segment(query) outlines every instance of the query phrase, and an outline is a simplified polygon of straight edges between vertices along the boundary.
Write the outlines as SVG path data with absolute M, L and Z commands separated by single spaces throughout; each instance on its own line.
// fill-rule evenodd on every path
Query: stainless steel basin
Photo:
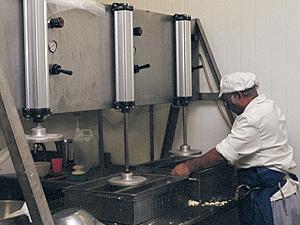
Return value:
M 104 224 L 100 222 L 90 214 L 86 211 L 82 209 L 78 208 L 69 208 L 71 209 L 66 209 L 58 212 L 54 214 L 53 218 L 56 225 L 104 225 Z
M 0 200 L 0 225 L 21 225 L 29 224 L 28 221 L 27 217 L 24 215 L 19 216 L 14 218 L 6 219 L 4 218 L 11 214 L 21 209 L 24 203 L 24 201 L 10 200 Z

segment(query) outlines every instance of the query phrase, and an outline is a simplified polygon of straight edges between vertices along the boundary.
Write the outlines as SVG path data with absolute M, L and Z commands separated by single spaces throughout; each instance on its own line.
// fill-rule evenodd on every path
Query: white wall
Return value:
M 300 1 L 296 0 L 163 0 L 127 0 L 136 8 L 169 14 L 180 13 L 186 13 L 201 19 L 204 28 L 221 73 L 225 74 L 235 71 L 250 71 L 255 73 L 260 83 L 260 90 L 275 101 L 282 109 L 286 115 L 289 132 L 290 144 L 295 148 L 295 160 L 299 165 L 295 172 L 300 176 L 300 154 L 298 149 L 300 145 L 300 130 L 298 126 L 300 122 L 300 108 L 297 103 L 300 86 L 300 38 Z M 194 102 L 188 111 L 189 143 L 194 147 L 206 150 L 213 146 L 225 136 L 228 131 L 225 124 L 213 103 Z M 181 144 L 181 126 L 176 134 L 177 139 L 175 146 Z M 100 1 L 106 3 L 111 3 L 115 1 Z

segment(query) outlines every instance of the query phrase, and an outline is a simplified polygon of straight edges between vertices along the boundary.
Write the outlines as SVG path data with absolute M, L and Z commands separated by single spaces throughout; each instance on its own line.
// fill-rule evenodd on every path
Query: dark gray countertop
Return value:
M 237 203 L 233 200 L 226 205 L 221 207 L 209 206 L 185 207 L 178 209 L 172 209 L 163 215 L 143 223 L 140 225 L 166 225 L 170 224 L 177 225 L 197 224 L 206 225 L 239 225 L 238 218 L 238 210 Z M 72 185 L 82 183 L 77 181 L 73 181 L 69 179 L 70 173 L 65 173 L 60 176 L 48 176 L 41 179 L 42 184 L 49 203 L 49 205 L 53 213 L 63 207 L 63 188 Z M 0 175 L 0 193 L 3 193 L 0 196 L 3 199 L 22 199 L 22 194 L 15 175 Z M 110 166 L 112 167 L 103 169 L 96 168 L 89 171 L 87 175 L 87 180 L 93 180 L 97 178 L 103 177 L 123 171 L 123 167 L 119 166 Z M 164 173 L 168 174 L 168 168 L 167 170 L 159 168 L 147 168 L 141 167 L 136 171 L 143 172 Z M 118 225 L 115 223 L 108 223 L 104 221 L 103 222 L 108 225 Z

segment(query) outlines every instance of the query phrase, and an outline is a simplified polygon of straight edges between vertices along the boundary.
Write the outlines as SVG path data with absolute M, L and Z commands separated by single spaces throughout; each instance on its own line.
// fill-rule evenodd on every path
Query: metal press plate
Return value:
M 47 134 L 42 136 L 38 135 L 40 136 L 32 135 L 26 135 L 27 141 L 31 143 L 43 143 L 59 141 L 63 140 L 63 135 L 61 134 Z
M 132 186 L 144 183 L 146 182 L 147 178 L 142 176 L 133 176 L 132 179 L 125 179 L 121 176 L 116 176 L 118 177 L 113 177 L 108 180 L 108 182 L 110 185 L 117 186 Z
M 177 150 L 173 150 L 169 152 L 173 155 L 180 156 L 200 156 L 202 153 L 202 151 L 198 149 L 191 149 L 187 151 L 183 151 L 179 149 L 175 149 Z

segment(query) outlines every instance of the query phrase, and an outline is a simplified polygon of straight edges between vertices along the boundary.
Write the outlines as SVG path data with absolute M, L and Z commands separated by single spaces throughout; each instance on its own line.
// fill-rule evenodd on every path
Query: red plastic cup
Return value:
M 55 158 L 51 159 L 53 173 L 61 173 L 62 171 L 63 158 Z

